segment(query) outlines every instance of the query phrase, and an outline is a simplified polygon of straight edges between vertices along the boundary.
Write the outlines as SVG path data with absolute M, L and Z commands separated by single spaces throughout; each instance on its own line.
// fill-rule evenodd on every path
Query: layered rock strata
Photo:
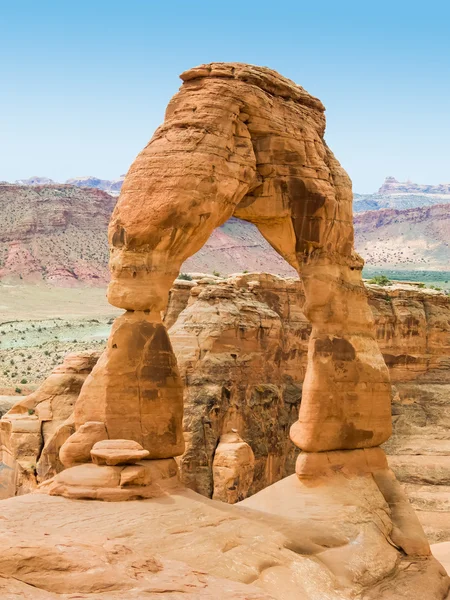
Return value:
M 390 371 L 393 384 L 393 436 L 385 446 L 391 466 L 405 488 L 430 540 L 437 541 L 450 539 L 450 378 L 450 298 L 443 294 L 431 291 L 404 287 L 396 290 L 373 292 L 371 302 L 377 324 L 377 337 Z
M 302 395 L 302 386 L 307 364 L 308 340 L 312 328 L 301 309 L 305 299 L 299 279 L 286 279 L 266 274 L 240 274 L 223 281 L 213 281 L 205 277 L 196 280 L 187 300 L 183 285 L 180 290 L 177 282 L 172 289 L 170 303 L 181 308 L 180 298 L 185 299 L 185 307 L 169 331 L 184 387 L 184 425 L 186 450 L 179 462 L 183 483 L 204 495 L 213 498 L 217 486 L 213 476 L 213 464 L 217 447 L 222 436 L 235 430 L 252 449 L 255 458 L 253 480 L 248 491 L 250 495 L 294 472 L 298 450 L 289 438 L 289 429 L 297 419 Z

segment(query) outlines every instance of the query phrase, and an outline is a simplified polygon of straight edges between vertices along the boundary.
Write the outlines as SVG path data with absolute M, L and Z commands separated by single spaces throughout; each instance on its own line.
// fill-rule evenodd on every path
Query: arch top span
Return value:
M 88 420 L 108 422 L 116 438 L 124 426 L 119 416 L 121 384 L 136 393 L 124 437 L 135 439 L 157 457 L 173 456 L 182 446 L 182 389 L 170 344 L 160 320 L 160 312 L 166 307 L 169 290 L 183 262 L 202 247 L 214 229 L 233 215 L 255 223 L 265 238 L 301 274 L 306 296 L 306 314 L 312 324 L 307 370 L 299 419 L 291 431 L 291 438 L 298 447 L 309 452 L 372 447 L 380 445 L 391 433 L 390 388 L 388 372 L 374 337 L 373 324 L 361 276 L 363 261 L 354 251 L 353 240 L 351 181 L 324 141 L 325 123 L 324 105 L 301 87 L 270 69 L 237 63 L 214 63 L 197 67 L 182 74 L 183 85 L 169 103 L 163 123 L 133 163 L 127 175 L 109 227 L 111 281 L 108 293 L 110 303 L 129 311 L 115 323 L 109 346 L 80 395 L 77 427 Z M 91 410 L 90 390 L 102 399 Z M 111 369 L 112 365 L 121 365 L 120 378 Z M 117 359 L 121 351 L 126 360 Z
M 325 110 L 323 103 L 317 98 L 308 93 L 305 89 L 291 80 L 281 75 L 276 71 L 266 67 L 261 67 L 244 63 L 210 63 L 189 69 L 180 75 L 180 79 L 184 82 L 210 77 L 213 78 L 220 78 L 237 80 L 257 87 L 275 97 L 286 100 L 290 100 L 323 114 Z M 323 121 L 323 129 L 325 124 Z

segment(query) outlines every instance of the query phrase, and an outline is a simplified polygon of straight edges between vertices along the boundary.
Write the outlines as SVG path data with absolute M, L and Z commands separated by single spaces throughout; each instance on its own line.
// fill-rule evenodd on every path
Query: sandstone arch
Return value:
M 352 199 L 351 182 L 324 141 L 325 121 L 323 104 L 300 87 L 269 69 L 241 64 L 214 63 L 189 70 L 181 75 L 184 84 L 168 105 L 164 122 L 129 170 L 109 228 L 111 282 L 108 293 L 110 303 L 128 311 L 115 322 L 106 351 L 84 385 L 75 409 L 76 428 L 89 421 L 104 421 L 109 437 L 138 440 L 150 453 L 150 458 L 172 457 L 183 452 L 182 417 L 182 386 L 168 337 L 159 315 L 166 306 L 169 290 L 184 260 L 201 248 L 213 230 L 233 215 L 255 223 L 265 238 L 301 275 L 306 293 L 306 313 L 312 324 L 308 364 L 299 419 L 290 432 L 295 445 L 308 452 L 374 447 L 385 441 L 391 434 L 390 391 L 389 375 L 373 334 L 372 319 L 361 277 L 363 261 L 353 250 Z

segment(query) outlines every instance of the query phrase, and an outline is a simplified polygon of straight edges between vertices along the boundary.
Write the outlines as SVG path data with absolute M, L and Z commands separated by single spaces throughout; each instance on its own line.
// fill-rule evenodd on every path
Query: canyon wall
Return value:
M 212 471 L 215 448 L 222 433 L 234 427 L 255 452 L 255 474 L 250 493 L 254 493 L 292 472 L 297 449 L 285 437 L 300 404 L 310 326 L 302 312 L 304 298 L 300 282 L 295 279 L 281 279 L 274 275 L 238 275 L 222 282 L 205 279 L 193 284 L 185 308 L 169 331 L 185 386 L 185 423 L 187 450 L 181 461 L 184 481 L 203 494 L 211 496 L 214 485 Z M 450 416 L 450 297 L 433 290 L 400 284 L 383 288 L 367 284 L 369 302 L 375 319 L 377 339 L 390 372 L 393 385 L 393 437 L 384 445 L 392 467 L 403 484 L 429 535 L 433 540 L 450 539 L 450 529 L 445 512 L 450 509 L 450 436 L 449 432 Z M 171 295 L 171 305 L 177 304 L 182 295 L 186 303 L 186 283 L 176 282 Z
M 370 301 L 377 325 L 377 337 L 386 362 L 390 370 L 393 387 L 393 436 L 385 445 L 390 464 L 399 479 L 403 484 L 429 538 L 434 542 L 450 539 L 450 341 L 450 299 L 445 294 L 411 288 L 385 291 L 371 291 Z

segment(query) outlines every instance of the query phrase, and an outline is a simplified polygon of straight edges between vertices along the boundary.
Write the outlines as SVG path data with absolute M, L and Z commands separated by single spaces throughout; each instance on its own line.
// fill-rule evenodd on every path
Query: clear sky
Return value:
M 449 2 L 402 0 L 341 0 L 259 0 L 0 0 L 0 56 L 1 72 L 0 115 L 0 180 L 13 180 L 39 174 L 59 181 L 87 174 L 112 179 L 124 173 L 163 118 L 165 106 L 180 84 L 178 74 L 191 66 L 212 61 L 238 61 L 268 66 L 291 78 L 323 101 L 327 108 L 327 142 L 353 179 L 355 192 L 375 192 L 387 174 L 421 183 L 450 182 L 450 11 Z

